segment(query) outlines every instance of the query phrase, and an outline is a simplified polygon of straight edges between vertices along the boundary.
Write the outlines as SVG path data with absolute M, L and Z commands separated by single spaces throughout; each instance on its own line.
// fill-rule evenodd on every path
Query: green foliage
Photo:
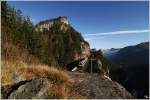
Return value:
M 19 48 L 27 50 L 30 53 L 41 60 L 41 62 L 42 62 L 49 65 L 53 65 L 58 66 L 56 65 L 63 66 L 64 66 L 74 60 L 75 53 L 81 54 L 81 48 L 80 46 L 81 42 L 85 42 L 84 41 L 80 33 L 76 32 L 70 25 L 66 25 L 65 23 L 61 23 L 58 21 L 56 19 L 53 26 L 49 31 L 47 30 L 42 31 L 44 32 L 36 31 L 34 26 L 30 20 L 30 18 L 28 17 L 23 16 L 20 10 L 16 10 L 8 5 L 6 1 L 2 1 L 2 5 L 1 6 L 2 10 L 1 14 L 2 24 L 2 48 L 5 47 L 6 44 L 12 44 L 15 48 L 15 46 Z M 68 29 L 65 31 L 61 30 L 60 28 L 62 25 Z
M 69 63 L 73 61 L 75 54 L 75 52 L 80 53 L 81 53 L 81 48 L 80 46 L 81 40 L 84 41 L 80 38 L 82 38 L 79 34 L 81 33 L 76 32 L 72 27 L 65 24 L 63 24 L 61 23 L 56 21 L 53 26 L 54 27 L 51 27 L 49 31 L 47 31 L 45 30 L 43 34 L 45 34 L 45 35 L 48 39 L 47 38 L 48 47 L 49 47 L 46 51 L 52 54 L 48 54 L 54 57 L 53 58 L 55 59 L 55 63 L 61 66 L 65 66 Z M 60 30 L 60 27 L 63 25 L 68 28 L 66 29 L 68 30 L 64 31 Z

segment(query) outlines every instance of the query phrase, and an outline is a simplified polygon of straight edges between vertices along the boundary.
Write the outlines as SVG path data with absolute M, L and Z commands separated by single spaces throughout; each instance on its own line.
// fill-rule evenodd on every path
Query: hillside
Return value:
M 103 54 L 106 58 L 111 59 L 111 57 L 114 57 L 116 53 L 120 50 L 119 48 L 115 49 L 116 48 L 112 48 L 110 49 L 102 50 Z
M 1 98 L 4 99 L 59 99 L 67 99 L 71 98 L 78 99 L 86 98 L 84 99 L 93 98 L 133 98 L 122 86 L 115 82 L 110 80 L 109 75 L 109 69 L 111 65 L 109 61 L 104 58 L 100 50 L 93 53 L 90 49 L 90 45 L 83 39 L 82 35 L 73 28 L 69 23 L 67 17 L 63 16 L 56 18 L 41 21 L 37 25 L 33 25 L 29 17 L 23 16 L 20 10 L 16 10 L 8 5 L 7 1 L 3 1 L 1 6 L 2 10 L 1 14 L 2 24 L 1 31 L 2 29 L 2 48 L 1 57 L 2 55 L 1 64 L 1 70 L 2 74 L 1 79 Z M 76 72 L 70 71 L 75 67 L 81 67 L 81 70 L 82 71 Z M 87 57 L 88 61 L 87 66 L 80 66 Z M 92 69 L 93 74 L 89 74 Z M 90 61 L 91 59 L 95 59 L 94 61 Z M 82 70 L 84 67 L 86 68 L 86 70 Z M 76 64 L 71 65 L 75 62 Z
M 149 96 L 148 91 L 149 91 L 148 86 L 149 88 L 149 42 L 143 42 L 145 43 L 141 43 L 134 46 L 130 46 L 123 48 L 120 49 L 114 54 L 105 55 L 107 53 L 104 53 L 104 55 L 105 57 L 118 66 L 118 68 L 113 72 L 112 73 L 112 78 L 120 83 L 134 95 L 138 98 L 146 98 L 143 96 Z
M 47 64 L 51 66 L 60 66 L 63 68 L 68 64 L 75 60 L 77 60 L 89 55 L 90 53 L 90 49 L 89 45 L 83 38 L 80 33 L 75 30 L 70 24 L 66 24 L 62 19 L 65 17 L 61 17 L 50 19 L 48 21 L 48 26 L 50 22 L 54 23 L 49 27 L 45 27 L 47 23 L 47 21 L 48 20 L 39 22 L 35 27 L 30 20 L 30 18 L 22 15 L 20 10 L 15 11 L 14 9 L 9 6 L 6 2 L 3 2 L 2 5 L 2 53 L 2 57 L 3 59 L 8 58 L 6 53 L 11 53 L 6 51 L 8 51 L 6 45 L 13 45 L 15 49 L 16 48 L 19 48 L 30 53 L 32 55 L 39 59 L 41 63 Z M 43 31 L 38 30 L 39 25 L 42 25 L 40 26 L 42 30 Z M 69 22 L 66 17 L 65 21 Z M 44 27 L 41 26 L 43 25 Z
M 107 57 L 109 59 L 113 62 L 115 62 L 119 64 L 129 65 L 130 63 L 130 65 L 133 64 L 147 64 L 148 62 L 148 57 L 149 59 L 148 55 L 149 51 L 148 53 L 149 49 L 149 42 L 143 42 L 145 43 L 140 43 L 140 44 L 133 46 L 129 46 L 118 50 L 115 54 L 111 56 L 111 55 Z
M 77 60 L 85 57 L 90 55 L 90 49 L 89 45 L 83 38 L 80 33 L 75 30 L 70 24 L 66 24 L 70 22 L 67 19 L 67 17 L 59 17 L 54 19 L 38 22 L 40 23 L 36 25 L 36 30 L 38 31 L 42 31 L 41 35 L 42 34 L 44 34 L 45 38 L 46 41 L 48 46 L 49 46 L 48 50 L 50 54 L 46 56 L 48 56 L 54 59 L 54 62 L 52 63 L 55 63 L 60 66 L 65 66 L 75 60 Z M 47 62 L 49 62 L 48 60 Z

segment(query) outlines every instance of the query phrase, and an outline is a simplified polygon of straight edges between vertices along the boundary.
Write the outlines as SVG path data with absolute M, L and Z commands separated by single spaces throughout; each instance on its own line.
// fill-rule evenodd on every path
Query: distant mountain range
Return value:
M 103 50 L 103 55 L 110 61 L 117 66 L 118 66 L 118 69 L 113 72 L 111 76 L 113 79 L 119 82 L 123 85 L 134 95 L 138 98 L 145 98 L 149 96 L 149 42 L 145 42 L 132 46 L 130 46 L 122 48 L 116 49 L 114 48 L 106 50 Z
M 106 50 L 103 50 L 103 53 L 105 57 L 111 61 L 116 63 L 119 64 L 123 65 L 127 67 L 129 65 L 134 64 L 132 65 L 137 64 L 147 64 L 149 61 L 149 55 L 148 57 L 149 51 L 149 42 L 145 42 L 138 44 L 139 45 L 125 47 L 123 48 L 116 49 L 114 48 Z
M 115 54 L 121 49 L 119 48 L 112 48 L 110 49 L 102 50 L 104 56 L 108 58 L 108 59 L 114 56 L 115 56 Z

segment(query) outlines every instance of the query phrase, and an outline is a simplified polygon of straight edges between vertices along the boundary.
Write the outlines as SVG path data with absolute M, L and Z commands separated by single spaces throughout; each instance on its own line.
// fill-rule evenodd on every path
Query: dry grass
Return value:
M 2 45 L 1 56 L 2 60 L 7 61 L 16 62 L 17 60 L 17 63 L 21 61 L 22 62 L 24 62 L 28 64 L 32 64 L 32 63 L 36 64 L 40 63 L 39 59 L 38 59 L 32 55 L 25 49 L 20 48 L 10 43 L 6 43 Z
M 19 68 L 20 68 L 18 63 L 16 62 L 5 61 L 1 61 L 1 75 L 2 73 L 1 77 L 1 81 L 2 85 L 4 85 L 11 84 L 15 82 L 14 77 L 13 77 L 15 73 L 18 73 Z M 23 63 L 21 67 L 24 67 L 24 65 Z
M 53 67 L 49 67 L 45 65 L 39 65 L 33 66 L 35 65 L 30 65 L 30 67 L 21 68 L 20 71 L 24 77 L 24 78 L 29 80 L 32 79 L 41 77 L 45 77 L 49 79 L 55 83 L 60 84 L 65 84 L 70 85 L 74 82 L 73 81 L 66 73 L 59 69 Z
M 74 80 L 70 77 L 62 70 L 55 67 L 50 67 L 46 65 L 41 64 L 37 59 L 24 50 L 22 50 L 10 44 L 7 44 L 3 49 L 5 54 L 2 54 L 1 69 L 1 85 L 5 85 L 12 84 L 19 81 L 26 80 L 30 80 L 38 78 L 45 77 L 49 79 L 51 85 L 52 85 L 49 89 L 48 93 L 46 94 L 50 97 L 48 98 L 53 98 L 59 99 L 68 98 L 70 95 L 70 91 L 74 83 Z
M 31 65 L 21 62 L 14 62 L 6 61 L 2 61 L 2 70 L 1 68 L 2 74 L 2 84 L 14 83 L 13 82 L 13 76 L 14 78 L 16 74 L 16 78 L 18 76 L 22 77 L 23 80 L 29 80 L 42 77 L 45 77 L 58 84 L 61 83 L 61 84 L 63 83 L 67 83 L 68 85 L 73 83 L 73 81 L 65 72 L 61 70 L 56 68 L 38 64 L 39 65 L 29 64 Z
M 52 85 L 53 86 L 49 88 L 49 92 L 47 93 L 50 99 L 51 98 L 58 98 L 56 99 L 68 98 L 70 89 L 73 85 L 74 84 L 74 80 L 70 77 L 63 71 L 59 69 L 56 68 L 38 64 L 39 65 L 29 64 L 31 65 L 22 62 L 18 62 L 2 61 L 2 75 L 1 79 L 2 85 L 12 84 L 13 83 L 17 81 L 25 80 L 29 80 L 38 78 L 43 77 L 47 77 Z M 19 76 L 19 80 L 18 79 Z

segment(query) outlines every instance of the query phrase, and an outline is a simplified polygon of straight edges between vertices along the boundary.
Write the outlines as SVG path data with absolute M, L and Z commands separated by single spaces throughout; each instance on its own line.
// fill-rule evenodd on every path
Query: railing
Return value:
M 78 66 L 74 67 L 72 70 L 72 71 L 76 71 L 78 68 L 79 67 L 85 67 L 86 63 L 88 62 L 88 58 L 86 56 L 86 58 L 79 62 Z

